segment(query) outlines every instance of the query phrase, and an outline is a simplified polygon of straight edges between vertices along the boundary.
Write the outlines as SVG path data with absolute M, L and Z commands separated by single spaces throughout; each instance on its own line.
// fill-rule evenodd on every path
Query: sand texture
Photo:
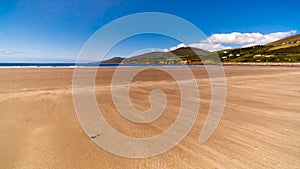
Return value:
M 77 118 L 73 104 L 72 91 L 72 81 L 73 69 L 69 68 L 0 68 L 0 169 L 7 169 L 90 169 L 94 168 L 147 169 L 173 169 L 226 168 L 230 169 L 241 168 L 249 168 L 258 169 L 262 168 L 277 169 L 282 168 L 287 169 L 300 168 L 300 69 L 296 67 L 225 67 L 227 82 L 227 99 L 223 116 L 218 128 L 210 139 L 204 144 L 198 144 L 199 135 L 211 103 L 211 89 L 209 79 L 204 68 L 192 68 L 197 80 L 201 99 L 199 112 L 196 122 L 188 136 L 178 145 L 166 153 L 146 159 L 135 159 L 120 157 L 112 154 L 99 147 L 86 135 Z M 137 110 L 145 111 L 150 105 L 148 101 L 149 92 L 154 89 L 159 88 L 165 92 L 168 100 L 164 113 L 155 121 L 145 124 L 139 124 L 128 121 L 118 113 L 112 101 L 110 84 L 114 69 L 106 68 L 98 71 L 96 82 L 96 96 L 99 107 L 107 121 L 114 129 L 126 135 L 136 137 L 150 137 L 158 134 L 165 130 L 173 124 L 178 114 L 180 107 L 180 91 L 173 78 L 168 74 L 156 69 L 149 69 L 138 74 L 133 80 L 130 86 L 130 99 Z M 123 71 L 131 71 L 129 67 Z

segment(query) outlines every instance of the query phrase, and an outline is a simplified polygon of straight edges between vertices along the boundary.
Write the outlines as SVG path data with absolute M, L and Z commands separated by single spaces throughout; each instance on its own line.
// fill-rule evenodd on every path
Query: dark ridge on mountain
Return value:
M 122 63 L 122 61 L 126 58 L 119 57 L 115 57 L 107 60 L 105 60 L 100 63 Z
M 207 55 L 211 53 L 211 52 L 201 49 L 197 48 L 187 47 L 183 47 L 176 49 L 172 51 L 169 51 L 172 53 L 178 56 L 185 56 L 200 55 Z
M 212 53 L 201 49 L 188 47 L 182 47 L 172 51 L 166 52 L 152 52 L 139 55 L 128 58 L 124 60 L 123 59 L 123 63 L 140 64 L 202 64 L 199 55 L 203 58 L 211 54 Z

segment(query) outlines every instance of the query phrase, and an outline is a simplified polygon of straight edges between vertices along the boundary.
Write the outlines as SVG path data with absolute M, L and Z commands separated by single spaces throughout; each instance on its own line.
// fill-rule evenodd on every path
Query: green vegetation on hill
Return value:
M 295 42 L 300 41 L 300 34 L 296 34 L 298 35 L 295 35 L 285 38 L 272 42 L 268 44 L 265 45 L 267 45 L 276 46 L 290 43 L 291 42 Z
M 181 48 L 168 52 L 153 52 L 140 55 L 128 58 L 119 58 L 111 59 L 107 62 L 115 63 L 119 63 L 142 64 L 202 64 L 203 62 L 208 63 L 213 63 L 218 62 L 211 57 L 218 55 L 222 62 L 300 62 L 300 35 L 295 35 L 290 37 L 286 38 L 264 45 L 260 45 L 249 47 L 223 50 L 216 52 L 209 52 L 201 49 L 195 48 L 185 47 Z
M 183 47 L 172 51 L 170 52 L 153 52 L 140 55 L 128 58 L 123 60 L 123 63 L 142 64 L 201 64 L 201 61 L 199 57 L 200 56 L 202 57 L 202 61 L 204 60 L 213 62 L 212 57 L 207 57 L 213 53 L 200 49 L 187 47 Z
M 234 49 L 228 50 L 219 51 L 218 53 L 220 57 L 223 62 L 300 62 L 300 42 L 296 43 L 292 43 L 287 45 L 277 46 L 276 47 L 272 45 L 261 45 L 245 48 Z

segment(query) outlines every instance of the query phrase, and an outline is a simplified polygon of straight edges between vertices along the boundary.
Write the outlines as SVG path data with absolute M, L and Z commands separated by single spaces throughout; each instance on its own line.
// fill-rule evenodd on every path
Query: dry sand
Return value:
M 179 145 L 164 154 L 146 159 L 133 159 L 116 156 L 97 146 L 85 133 L 79 123 L 74 109 L 72 97 L 72 68 L 0 68 L 0 169 L 7 169 L 13 168 L 18 169 L 45 168 L 49 169 L 118 168 L 127 169 L 134 168 L 166 169 L 231 168 L 275 168 L 300 168 L 300 68 L 272 67 L 226 67 L 225 71 L 227 79 L 227 102 L 222 119 L 215 133 L 205 144 L 198 144 L 199 134 L 208 111 L 210 103 L 210 86 L 208 76 L 203 68 L 194 68 L 201 96 L 199 115 L 191 132 Z M 161 88 L 167 95 L 168 103 L 163 115 L 155 121 L 148 124 L 136 124 L 124 119 L 117 112 L 112 102 L 109 86 L 114 69 L 101 69 L 97 75 L 96 86 L 97 101 L 106 119 L 114 129 L 127 135 L 137 137 L 149 137 L 157 134 L 168 128 L 175 120 L 179 110 L 180 94 L 175 82 L 168 74 L 153 69 L 142 72 L 136 76 L 130 87 L 130 96 L 136 108 L 140 110 L 146 110 L 149 106 L 148 95 L 151 90 L 157 87 Z M 127 71 L 131 70 L 123 68 Z

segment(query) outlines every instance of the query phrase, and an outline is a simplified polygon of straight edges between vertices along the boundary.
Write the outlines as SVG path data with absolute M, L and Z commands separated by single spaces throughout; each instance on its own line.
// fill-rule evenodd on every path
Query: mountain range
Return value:
M 300 62 L 300 34 L 298 34 L 263 45 L 258 45 L 249 47 L 241 48 L 229 49 L 213 52 L 206 51 L 198 48 L 184 47 L 180 48 L 167 52 L 152 52 L 139 55 L 128 58 L 115 57 L 101 62 L 102 63 L 113 63 L 136 64 L 196 64 L 209 63 L 213 63 L 217 61 L 212 55 L 218 56 L 222 62 Z

